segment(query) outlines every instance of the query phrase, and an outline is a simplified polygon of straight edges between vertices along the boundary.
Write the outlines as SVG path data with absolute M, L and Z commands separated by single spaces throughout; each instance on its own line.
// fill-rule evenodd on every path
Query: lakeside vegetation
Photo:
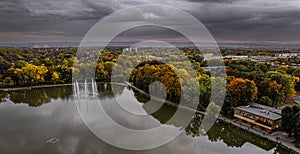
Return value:
M 163 56 L 175 54 L 171 50 L 167 50 L 160 52 L 153 58 L 150 57 L 144 64 L 137 65 L 140 61 L 140 57 L 136 56 L 134 51 L 127 51 L 129 56 L 124 59 L 124 65 L 118 65 L 117 61 L 120 57 L 122 53 L 122 48 L 112 48 L 101 51 L 101 55 L 96 64 L 92 62 L 80 63 L 75 56 L 77 48 L 55 48 L 33 49 L 22 49 L 2 48 L 0 51 L 0 81 L 3 87 L 8 86 L 28 86 L 44 84 L 51 84 L 70 83 L 72 80 L 72 72 L 82 72 L 92 65 L 96 66 L 96 73 L 95 77 L 97 81 L 110 81 L 112 76 L 112 70 L 115 68 L 125 71 L 133 84 L 144 91 L 149 92 L 149 85 L 155 81 L 161 81 L 165 86 L 167 93 L 167 100 L 178 103 L 182 96 L 186 103 L 196 103 L 190 98 L 181 95 L 181 90 L 180 86 L 183 82 L 187 85 L 195 84 L 188 80 L 191 76 L 188 66 L 185 62 L 180 60 L 177 55 L 169 56 Z M 222 78 L 215 78 L 206 70 L 202 68 L 207 66 L 208 62 L 198 50 L 190 48 L 182 48 L 184 56 L 188 57 L 196 71 L 196 79 L 199 83 L 200 99 L 195 102 L 199 105 L 198 109 L 204 111 L 208 106 L 212 89 L 211 84 L 213 80 L 222 83 L 227 82 L 227 88 L 224 106 L 221 113 L 229 116 L 233 114 L 233 108 L 242 105 L 247 105 L 254 102 L 273 107 L 278 107 L 282 108 L 286 106 L 284 100 L 289 97 L 293 96 L 300 91 L 300 84 L 299 80 L 300 74 L 300 68 L 289 66 L 284 66 L 274 67 L 266 62 L 262 62 L 246 60 L 223 60 L 226 67 L 226 81 Z M 283 126 L 282 130 L 287 132 L 291 136 L 299 138 L 300 131 L 298 126 L 300 122 L 299 113 L 299 108 L 296 104 L 293 108 L 289 106 L 283 109 Z M 254 54 L 274 56 L 277 51 L 247 51 L 222 49 L 222 55 L 245 55 Z M 289 64 L 295 63 L 299 65 L 300 61 L 296 58 L 277 58 L 274 62 Z M 160 63 L 157 57 L 161 57 L 166 61 L 175 61 L 174 65 L 170 64 Z M 182 66 L 181 70 L 175 67 L 175 66 Z M 177 77 L 179 72 L 181 78 Z M 192 92 L 194 89 L 187 89 Z M 77 64 L 75 68 L 73 64 Z M 131 68 L 126 70 L 125 68 Z

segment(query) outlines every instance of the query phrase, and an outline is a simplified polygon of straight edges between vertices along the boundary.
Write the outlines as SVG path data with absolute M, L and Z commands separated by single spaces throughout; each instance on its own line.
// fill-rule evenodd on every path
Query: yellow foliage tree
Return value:
M 52 74 L 52 78 L 51 79 L 54 83 L 59 80 L 59 76 L 60 77 L 58 73 L 57 72 L 53 72 Z

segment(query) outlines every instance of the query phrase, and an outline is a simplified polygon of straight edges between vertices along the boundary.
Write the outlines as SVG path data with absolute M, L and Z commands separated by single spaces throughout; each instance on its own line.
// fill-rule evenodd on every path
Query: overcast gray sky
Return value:
M 131 6 L 146 4 L 163 4 L 178 8 L 188 12 L 194 16 L 204 24 L 212 34 L 215 39 L 220 42 L 239 41 L 278 41 L 300 43 L 300 0 L 162 0 L 69 0 L 0 0 L 0 42 L 18 42 L 41 41 L 80 41 L 86 32 L 96 23 L 104 17 L 117 10 Z M 162 37 L 177 38 L 178 36 L 172 32 L 158 28 L 152 27 L 153 28 L 134 29 L 130 34 L 131 38 Z

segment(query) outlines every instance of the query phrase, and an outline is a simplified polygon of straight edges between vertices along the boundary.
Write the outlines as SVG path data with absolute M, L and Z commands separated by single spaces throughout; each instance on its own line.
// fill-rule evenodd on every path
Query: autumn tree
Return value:
M 234 78 L 227 86 L 227 88 L 229 95 L 229 100 L 230 100 L 232 104 L 230 105 L 235 106 L 246 105 L 252 103 L 256 100 L 257 96 L 257 88 L 255 83 L 254 82 L 247 79 L 238 78 Z
M 176 69 L 175 67 L 170 65 L 162 64 L 153 65 L 145 64 L 146 65 L 137 68 L 135 74 L 132 74 L 135 76 L 133 80 L 134 80 L 134 85 L 143 90 L 147 92 L 148 92 L 149 85 L 155 81 L 159 81 L 163 83 L 166 88 L 167 94 L 167 99 L 168 99 L 172 101 L 177 102 L 180 100 L 181 96 L 181 83 L 184 79 L 183 80 L 179 78 L 174 69 Z M 187 75 L 187 72 L 183 70 L 178 70 L 178 73 L 183 77 Z
M 13 68 L 13 67 L 8 70 L 10 73 L 10 74 L 15 82 L 15 83 L 19 84 L 30 85 L 37 84 L 45 81 L 44 78 L 48 70 L 45 66 L 36 66 L 32 64 L 24 64 L 26 65 L 21 68 Z

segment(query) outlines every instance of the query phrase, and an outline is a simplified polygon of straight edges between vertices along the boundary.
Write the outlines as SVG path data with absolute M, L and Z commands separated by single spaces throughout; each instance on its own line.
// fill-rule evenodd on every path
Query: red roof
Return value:
M 293 97 L 288 97 L 290 98 L 286 98 L 284 102 L 287 104 L 292 105 L 296 104 L 293 99 Z
M 284 102 L 286 104 L 292 105 L 297 104 L 294 100 L 295 97 L 298 96 L 300 96 L 300 94 L 296 94 L 298 95 L 291 97 L 285 99 Z

